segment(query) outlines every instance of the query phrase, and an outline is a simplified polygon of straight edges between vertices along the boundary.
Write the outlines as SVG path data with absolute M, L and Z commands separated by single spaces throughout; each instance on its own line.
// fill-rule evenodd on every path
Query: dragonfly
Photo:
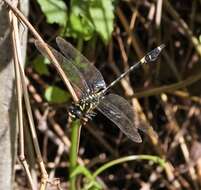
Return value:
M 48 45 L 50 49 L 60 65 L 63 70 L 69 79 L 75 92 L 79 99 L 79 103 L 73 103 L 69 108 L 69 112 L 72 118 L 76 118 L 85 121 L 87 121 L 96 115 L 95 109 L 99 111 L 115 124 L 128 138 L 137 143 L 142 142 L 142 138 L 137 129 L 144 131 L 143 127 L 135 125 L 135 113 L 128 101 L 122 97 L 116 94 L 110 93 L 108 95 L 108 90 L 112 87 L 129 73 L 141 65 L 156 61 L 158 57 L 165 45 L 163 44 L 157 47 L 148 53 L 139 61 L 131 66 L 127 71 L 122 74 L 115 80 L 107 86 L 103 77 L 99 70 L 81 53 L 67 41 L 60 37 L 57 37 L 56 40 L 57 45 L 59 48 L 60 52 Z M 35 45 L 42 55 L 50 59 L 43 46 L 40 42 L 36 40 Z

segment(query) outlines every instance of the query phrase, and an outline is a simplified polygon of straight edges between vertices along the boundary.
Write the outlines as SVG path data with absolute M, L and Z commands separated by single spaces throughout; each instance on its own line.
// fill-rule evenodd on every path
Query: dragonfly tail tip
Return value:
M 162 44 L 159 46 L 160 50 L 161 51 L 167 46 L 164 44 Z

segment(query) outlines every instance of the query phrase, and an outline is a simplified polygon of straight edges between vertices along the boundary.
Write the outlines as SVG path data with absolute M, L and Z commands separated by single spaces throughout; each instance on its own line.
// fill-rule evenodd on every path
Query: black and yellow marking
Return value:
M 122 74 L 115 80 L 106 87 L 102 92 L 104 94 L 107 90 L 113 86 L 123 78 L 130 72 L 135 69 L 141 65 L 149 63 L 155 61 L 158 57 L 161 52 L 165 47 L 164 43 L 163 45 L 162 43 L 161 45 L 157 47 L 148 53 L 140 60 L 132 66 L 126 71 Z

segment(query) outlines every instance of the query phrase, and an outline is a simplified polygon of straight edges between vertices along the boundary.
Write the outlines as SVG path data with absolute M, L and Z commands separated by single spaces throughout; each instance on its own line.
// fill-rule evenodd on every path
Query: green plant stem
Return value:
M 157 156 L 147 155 L 130 155 L 132 156 L 128 156 L 117 159 L 109 162 L 103 165 L 94 172 L 93 177 L 94 178 L 95 178 L 101 173 L 105 170 L 115 165 L 120 164 L 124 162 L 126 162 L 136 160 L 150 160 L 156 163 L 157 163 L 163 167 L 164 167 L 165 163 L 165 160 L 164 160 Z
M 71 139 L 70 156 L 70 164 L 69 168 L 70 184 L 70 190 L 76 190 L 76 176 L 72 176 L 71 178 L 71 175 L 76 167 L 77 165 L 77 157 L 78 159 L 77 155 L 79 143 L 79 139 L 80 135 L 79 137 L 80 127 L 81 127 L 80 124 L 80 120 L 77 119 L 77 120 L 72 121 L 71 125 L 72 129 L 71 134 Z
M 71 134 L 71 140 L 70 157 L 70 165 L 69 169 L 70 179 L 70 190 L 76 190 L 76 176 L 72 176 L 72 174 L 77 165 L 77 161 L 78 155 L 77 153 L 79 148 L 80 134 L 81 127 L 80 120 L 78 119 L 74 120 L 73 120 L 71 125 L 72 129 Z M 82 38 L 79 38 L 78 40 L 77 49 L 80 51 L 82 51 L 83 46 L 83 42 Z M 76 60 L 79 62 L 81 60 Z M 79 57 L 77 58 L 79 59 Z

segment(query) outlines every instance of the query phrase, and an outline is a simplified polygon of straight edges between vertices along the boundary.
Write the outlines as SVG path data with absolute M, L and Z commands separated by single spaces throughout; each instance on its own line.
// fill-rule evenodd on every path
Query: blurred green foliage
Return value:
M 50 62 L 45 58 L 41 56 L 39 56 L 35 58 L 32 64 L 35 71 L 41 75 L 46 75 L 48 76 L 50 74 L 47 66 Z
M 105 44 L 110 40 L 113 29 L 114 15 L 114 7 L 113 0 L 71 0 L 69 10 L 63 0 L 37 0 L 49 24 L 55 23 L 59 25 L 64 32 L 64 36 L 71 37 L 78 39 L 81 38 L 85 40 L 91 39 L 95 34 L 99 35 Z
M 42 11 L 46 17 L 48 23 L 51 24 L 56 23 L 61 26 L 65 26 L 67 22 L 67 7 L 63 1 L 64 0 L 37 0 L 40 6 Z
M 44 96 L 46 99 L 48 101 L 52 103 L 63 103 L 67 102 L 70 98 L 70 97 L 69 93 L 60 88 L 56 86 L 48 86 L 50 87 L 46 88 L 44 95 Z
M 64 0 L 37 0 L 38 4 L 40 5 L 41 9 L 44 14 L 46 18 L 47 23 L 51 24 L 55 23 L 59 25 L 61 31 L 60 35 L 68 37 L 72 37 L 78 40 L 89 40 L 96 35 L 99 35 L 105 45 L 108 43 L 111 37 L 113 29 L 114 15 L 114 0 L 71 0 L 68 8 Z M 61 89 L 55 86 L 49 86 L 45 91 L 44 95 L 47 101 L 54 103 L 61 103 L 66 102 L 69 98 L 69 94 Z M 33 66 L 35 71 L 42 75 L 49 75 L 49 73 L 46 62 L 47 63 L 46 59 L 38 57 L 33 61 Z

